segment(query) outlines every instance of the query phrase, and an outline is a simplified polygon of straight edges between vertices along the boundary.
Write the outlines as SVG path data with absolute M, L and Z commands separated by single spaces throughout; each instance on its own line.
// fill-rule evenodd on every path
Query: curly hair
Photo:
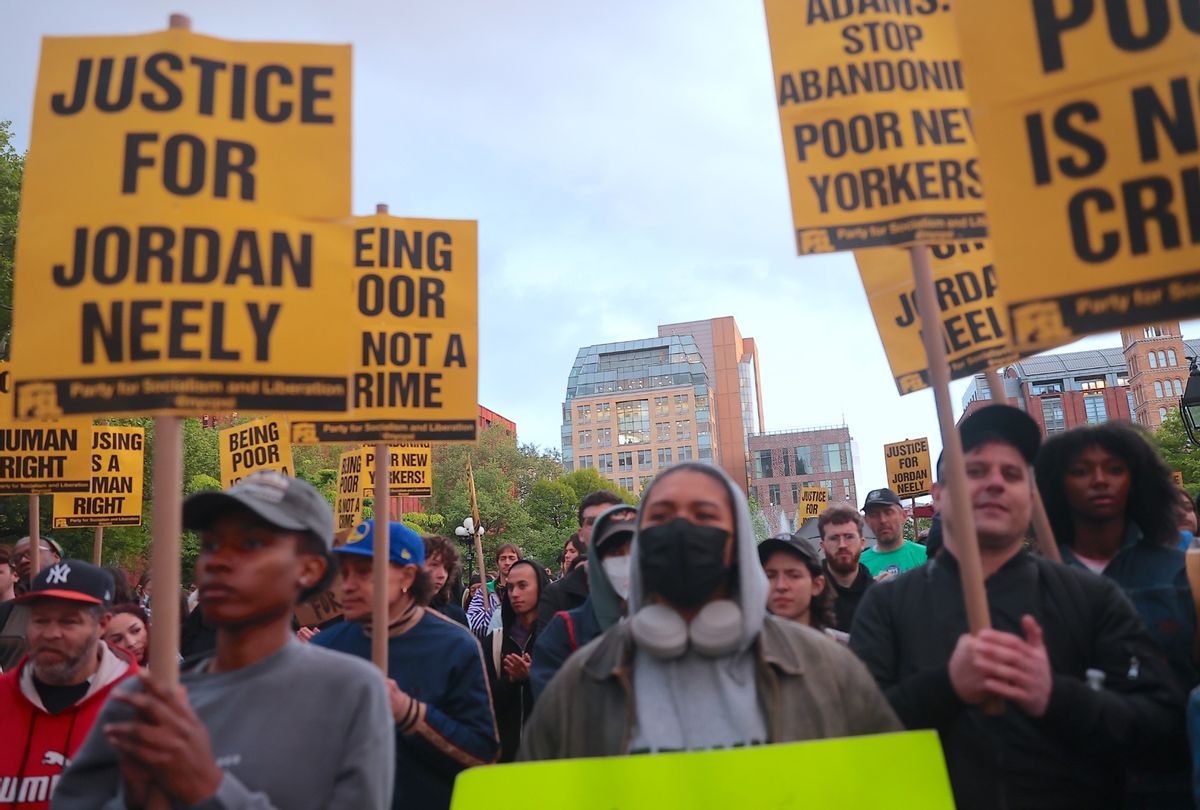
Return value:
M 438 535 L 423 537 L 425 548 L 425 556 L 427 561 L 434 558 L 440 559 L 447 572 L 447 579 L 441 590 L 431 595 L 431 602 L 443 603 L 449 600 L 450 593 L 461 576 L 461 560 L 459 552 L 450 538 Z
M 1099 447 L 1123 460 L 1130 469 L 1131 486 L 1125 510 L 1125 519 L 1137 524 L 1147 541 L 1162 545 L 1173 545 L 1179 539 L 1175 521 L 1175 509 L 1178 498 L 1177 488 L 1171 476 L 1171 471 L 1139 429 L 1125 423 L 1109 422 L 1103 424 L 1075 428 L 1047 439 L 1042 445 L 1035 462 L 1036 481 L 1057 540 L 1069 546 L 1074 544 L 1075 528 L 1067 498 L 1064 483 L 1068 470 L 1082 452 L 1092 447 Z

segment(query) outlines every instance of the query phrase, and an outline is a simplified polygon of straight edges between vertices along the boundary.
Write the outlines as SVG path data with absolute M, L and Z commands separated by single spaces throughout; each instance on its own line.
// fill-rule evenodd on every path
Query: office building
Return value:
M 857 504 L 857 493 L 854 475 L 853 440 L 845 424 L 792 430 L 783 430 L 752 434 L 747 438 L 751 461 L 751 492 L 767 517 L 770 531 L 776 532 L 778 513 L 783 512 L 789 526 L 794 526 L 802 487 L 820 487 L 829 491 L 829 504 L 848 501 Z

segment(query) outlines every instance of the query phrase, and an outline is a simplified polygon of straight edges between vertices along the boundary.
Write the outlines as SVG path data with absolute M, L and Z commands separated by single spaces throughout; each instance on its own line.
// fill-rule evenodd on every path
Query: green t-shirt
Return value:
M 873 548 L 864 550 L 859 561 L 865 565 L 873 576 L 877 576 L 885 570 L 890 570 L 892 574 L 897 574 L 925 564 L 927 560 L 927 551 L 925 546 L 909 541 L 904 541 L 897 549 L 883 553 Z

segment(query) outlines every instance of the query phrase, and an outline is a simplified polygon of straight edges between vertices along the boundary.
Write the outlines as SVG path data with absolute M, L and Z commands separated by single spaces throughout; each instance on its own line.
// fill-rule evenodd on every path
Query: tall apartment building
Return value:
M 659 337 L 581 347 L 568 378 L 561 433 L 564 466 L 568 471 L 590 468 L 637 495 L 654 474 L 680 461 L 699 460 L 721 465 L 744 489 L 749 481 L 747 436 L 760 430 L 762 415 L 756 348 L 752 339 L 742 337 L 732 317 L 659 326 Z
M 766 515 L 772 532 L 776 529 L 775 517 L 782 511 L 789 525 L 794 525 L 802 487 L 819 487 L 829 490 L 829 503 L 848 501 L 858 503 L 854 474 L 853 441 L 847 425 L 756 433 L 749 436 L 748 443 L 751 460 L 751 491 Z
M 1164 322 L 1121 331 L 1122 346 L 1097 350 L 1039 355 L 1019 361 L 1003 369 L 1002 376 L 1008 399 L 1028 412 L 1048 436 L 1080 425 L 1101 423 L 1111 420 L 1132 421 L 1151 430 L 1156 430 L 1170 411 L 1177 407 L 1188 377 L 1187 358 L 1200 354 L 1200 340 L 1183 340 L 1178 322 Z M 977 375 L 963 397 L 964 417 L 989 401 L 991 395 L 984 375 Z

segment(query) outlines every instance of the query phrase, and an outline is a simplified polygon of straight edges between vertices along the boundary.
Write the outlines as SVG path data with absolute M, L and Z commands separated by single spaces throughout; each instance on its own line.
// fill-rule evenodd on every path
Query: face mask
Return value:
M 601 562 L 604 571 L 615 592 L 624 600 L 628 598 L 630 588 L 631 566 L 631 555 L 627 555 L 604 558 Z
M 699 526 L 680 517 L 668 523 L 643 529 L 638 534 L 639 563 L 647 594 L 657 594 L 676 607 L 685 608 L 696 607 L 706 601 L 722 583 L 728 580 L 731 571 L 724 561 L 724 551 L 730 533 L 720 528 Z

